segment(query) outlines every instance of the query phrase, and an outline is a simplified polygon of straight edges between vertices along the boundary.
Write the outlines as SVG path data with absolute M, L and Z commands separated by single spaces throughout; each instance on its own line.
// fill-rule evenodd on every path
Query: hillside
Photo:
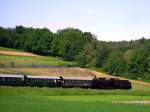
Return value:
M 36 57 L 32 53 L 44 56 L 51 56 L 60 57 L 65 60 L 69 61 L 73 61 L 77 62 L 80 67 L 89 68 L 93 68 L 100 69 L 108 73 L 116 76 L 139 80 L 139 79 L 145 81 L 150 82 L 150 39 L 143 37 L 137 40 L 121 41 L 102 41 L 98 40 L 96 36 L 90 32 L 84 32 L 77 28 L 69 28 L 61 29 L 54 33 L 47 28 L 36 28 L 20 26 L 16 26 L 15 28 L 6 28 L 0 27 L 0 44 L 3 50 L 10 50 L 8 51 L 1 51 L 1 54 L 14 55 L 16 56 L 15 52 L 11 52 L 11 48 L 22 50 L 20 54 L 17 51 L 17 56 L 23 55 L 24 56 Z M 57 61 L 51 64 L 44 62 L 36 63 L 38 61 L 43 59 L 38 59 L 33 62 L 31 61 L 35 59 L 25 59 L 26 61 L 31 60 L 25 65 L 23 65 L 18 62 L 11 62 L 4 64 L 0 65 L 1 66 L 7 66 L 18 67 L 16 66 L 25 67 L 37 67 L 54 66 L 52 65 L 59 66 L 70 66 L 69 64 L 65 65 L 61 63 L 57 63 Z M 30 53 L 24 54 L 23 50 L 24 51 L 30 51 Z M 9 48 L 3 48 L 7 46 Z M 73 66 L 75 65 L 70 65 Z
M 0 58 L 0 73 L 19 74 L 25 74 L 38 75 L 57 76 L 77 77 L 94 77 L 95 74 L 97 77 L 101 77 L 110 78 L 115 76 L 108 75 L 108 74 L 83 68 L 75 67 L 69 67 L 69 68 L 66 66 L 75 66 L 75 62 L 69 62 L 62 60 L 58 58 L 47 56 L 41 56 L 33 54 L 32 53 L 29 57 L 28 55 L 29 53 L 21 51 L 16 51 L 13 49 L 6 50 L 8 49 L 6 48 L 0 48 L 0 51 L 6 52 L 5 53 L 1 53 Z M 150 83 L 133 80 L 130 80 L 134 89 L 150 89 Z M 118 78 L 120 78 L 119 76 Z

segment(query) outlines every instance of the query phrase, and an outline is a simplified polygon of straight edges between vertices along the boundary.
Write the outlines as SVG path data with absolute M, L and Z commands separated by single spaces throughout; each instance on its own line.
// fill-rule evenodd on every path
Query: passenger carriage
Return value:
M 0 74 L 0 85 L 7 85 L 18 86 L 22 86 L 24 83 L 24 76 L 20 75 L 15 75 L 9 74 L 5 75 L 7 74 Z
M 87 78 L 83 77 L 77 77 L 79 78 L 75 77 L 63 77 L 63 82 L 62 87 L 71 87 L 69 88 L 73 87 L 77 87 L 86 88 L 90 88 L 91 87 L 93 78 L 91 77 Z
M 32 76 L 28 75 L 27 77 L 26 75 L 25 84 L 31 86 L 48 87 L 56 87 L 60 86 L 60 77 L 54 76 Z

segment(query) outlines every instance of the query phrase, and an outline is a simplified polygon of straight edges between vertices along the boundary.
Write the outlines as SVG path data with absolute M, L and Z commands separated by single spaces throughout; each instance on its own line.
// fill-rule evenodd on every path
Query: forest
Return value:
M 111 75 L 124 77 L 132 79 L 142 80 L 146 81 L 150 81 L 150 39 L 145 39 L 144 37 L 140 37 L 142 38 L 137 40 L 123 41 L 117 41 L 119 42 L 111 41 L 103 41 L 97 40 L 96 36 L 90 32 L 82 32 L 81 30 L 73 28 L 69 28 L 57 30 L 57 32 L 55 33 L 51 31 L 47 28 L 36 28 L 20 26 L 16 26 L 15 28 L 8 28 L 0 27 L 0 46 L 3 47 L 13 48 L 18 49 L 37 54 L 42 55 L 59 57 L 65 60 L 74 61 L 76 61 L 80 67 L 90 68 L 94 68 L 108 73 Z

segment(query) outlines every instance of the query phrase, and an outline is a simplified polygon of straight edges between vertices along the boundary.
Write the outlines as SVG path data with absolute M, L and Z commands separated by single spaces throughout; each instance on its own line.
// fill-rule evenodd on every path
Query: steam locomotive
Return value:
M 0 85 L 4 85 L 19 86 L 23 86 L 40 87 L 55 87 L 70 88 L 77 87 L 84 88 L 101 89 L 130 89 L 132 88 L 131 83 L 129 80 L 123 80 L 116 78 L 112 78 L 108 79 L 104 78 L 92 78 L 94 77 L 84 78 L 69 77 L 55 76 L 38 76 L 24 75 L 20 75 L 4 74 L 0 74 Z

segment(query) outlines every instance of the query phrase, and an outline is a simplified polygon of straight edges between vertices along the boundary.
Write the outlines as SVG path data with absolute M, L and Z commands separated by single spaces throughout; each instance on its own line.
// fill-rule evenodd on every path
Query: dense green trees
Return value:
M 76 57 L 76 59 L 81 66 L 84 67 L 95 67 L 96 66 L 97 58 L 97 52 L 95 48 L 94 47 L 93 43 L 87 42 L 83 48 L 81 52 L 79 52 L 79 53 Z
M 49 29 L 45 28 L 40 29 L 38 28 L 28 28 L 21 26 L 17 26 L 14 28 L 6 28 L 0 27 L 0 46 L 21 49 L 25 51 L 31 52 L 42 55 L 50 55 L 57 56 L 61 57 L 66 60 L 73 60 L 78 62 L 79 66 L 84 67 L 91 67 L 100 69 L 105 71 L 113 75 L 118 76 L 122 76 L 135 79 L 141 79 L 145 80 L 150 81 L 150 39 L 145 39 L 143 36 L 141 39 L 137 40 L 114 42 L 112 42 L 98 41 L 94 35 L 89 32 L 82 32 L 81 30 L 72 28 L 68 28 L 59 30 L 55 33 L 51 32 Z
M 149 73 L 149 62 L 148 60 L 149 54 L 147 50 L 143 48 L 136 48 L 138 49 L 134 49 L 131 56 L 130 57 L 128 63 L 128 71 L 132 78 L 136 79 L 140 78 L 139 79 L 143 77 Z
M 59 43 L 58 47 L 59 46 L 58 54 L 64 58 L 65 59 L 70 60 L 74 60 L 75 56 L 76 55 L 77 55 L 82 48 L 83 47 L 82 38 L 81 36 L 82 32 L 80 30 L 76 29 L 68 28 L 69 29 L 59 30 L 57 33 L 57 34 L 59 38 L 58 41 L 59 41 L 58 45 Z
M 118 50 L 116 51 L 112 51 L 109 55 L 108 59 L 105 65 L 104 66 L 104 70 L 108 72 L 108 73 L 116 76 L 121 75 L 123 75 L 125 73 L 127 66 L 126 68 L 126 63 L 124 59 L 123 58 L 123 52 Z
M 104 42 L 99 42 L 101 43 L 97 44 L 97 54 L 98 52 L 97 57 L 96 67 L 101 68 L 103 67 L 107 60 L 111 49 L 109 48 L 107 48 L 109 47 L 104 44 L 102 43 Z

